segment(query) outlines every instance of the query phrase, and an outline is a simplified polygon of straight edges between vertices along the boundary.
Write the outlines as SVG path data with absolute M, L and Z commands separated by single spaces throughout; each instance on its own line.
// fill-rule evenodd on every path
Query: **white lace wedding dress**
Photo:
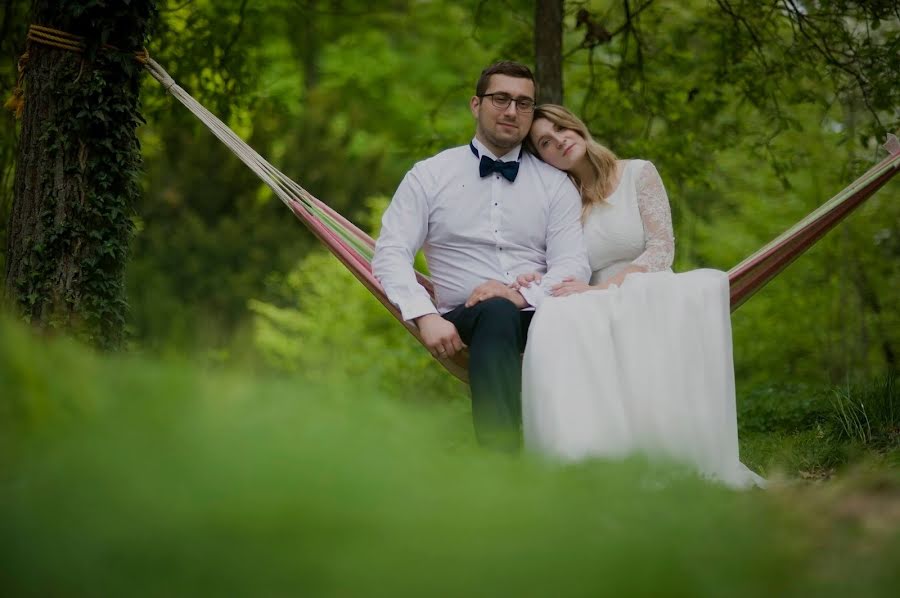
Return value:
M 765 483 L 739 461 L 727 274 L 714 270 L 697 270 L 675 275 L 670 270 L 675 250 L 669 206 L 662 182 L 652 162 L 634 160 L 626 162 L 618 188 L 604 204 L 594 206 L 583 224 L 593 275 L 592 284 L 609 279 L 629 264 L 644 265 L 649 272 L 630 274 L 621 286 L 544 300 L 531 323 L 523 367 L 523 423 L 526 448 L 564 460 L 598 457 L 616 458 L 639 453 L 690 463 L 704 475 L 738 488 Z

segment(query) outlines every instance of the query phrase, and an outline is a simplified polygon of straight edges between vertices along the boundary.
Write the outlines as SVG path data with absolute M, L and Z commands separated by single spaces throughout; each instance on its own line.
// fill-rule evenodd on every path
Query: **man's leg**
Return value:
M 502 298 L 492 298 L 469 308 L 461 306 L 443 316 L 456 326 L 461 338 L 469 346 L 469 378 L 472 397 L 472 405 L 476 436 L 481 444 L 499 448 L 516 449 L 520 443 L 521 403 L 521 353 L 524 349 L 528 325 L 534 312 L 522 312 L 511 302 Z

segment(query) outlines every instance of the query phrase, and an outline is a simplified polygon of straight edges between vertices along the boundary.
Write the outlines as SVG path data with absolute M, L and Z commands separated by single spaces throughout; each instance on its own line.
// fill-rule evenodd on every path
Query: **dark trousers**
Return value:
M 503 449 L 514 450 L 520 446 L 521 408 L 521 354 L 524 350 L 528 327 L 533 316 L 533 311 L 521 311 L 509 300 L 501 298 L 492 298 L 468 308 L 460 306 L 442 316 L 455 325 L 462 340 L 469 347 L 469 376 L 475 432 L 480 444 Z

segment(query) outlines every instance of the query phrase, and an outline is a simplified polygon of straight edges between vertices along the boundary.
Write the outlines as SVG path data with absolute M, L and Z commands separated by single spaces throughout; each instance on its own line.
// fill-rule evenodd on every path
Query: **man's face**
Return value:
M 479 138 L 500 156 L 516 146 L 527 136 L 533 119 L 533 112 L 524 113 L 518 110 L 516 102 L 510 102 L 506 108 L 498 108 L 487 94 L 503 94 L 517 100 L 534 100 L 534 85 L 531 80 L 494 73 L 491 77 L 484 97 L 473 96 L 470 102 L 472 113 L 476 119 Z

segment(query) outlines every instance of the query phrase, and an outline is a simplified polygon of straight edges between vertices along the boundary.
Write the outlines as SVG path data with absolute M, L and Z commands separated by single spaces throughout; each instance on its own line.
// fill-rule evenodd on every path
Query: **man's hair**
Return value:
M 537 89 L 537 84 L 531 70 L 525 65 L 514 61 L 499 61 L 485 68 L 482 72 L 477 82 L 475 95 L 480 97 L 487 91 L 490 81 L 492 75 L 497 74 L 526 79 L 530 80 Z

